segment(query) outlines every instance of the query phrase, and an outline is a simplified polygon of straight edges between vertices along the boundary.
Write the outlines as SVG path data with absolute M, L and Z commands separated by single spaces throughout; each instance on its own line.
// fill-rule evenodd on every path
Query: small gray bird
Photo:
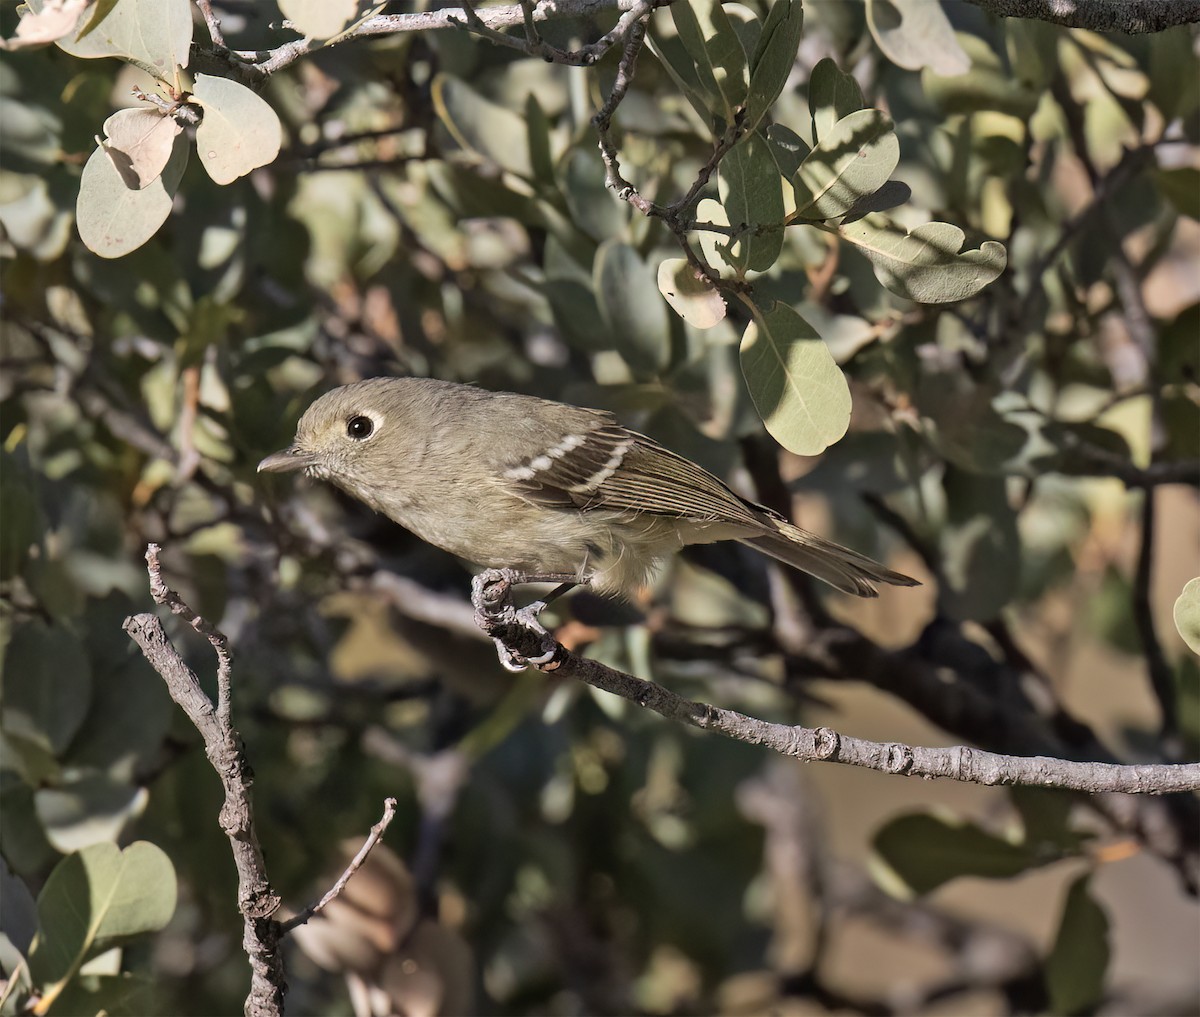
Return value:
M 428 542 L 477 565 L 543 575 L 569 575 L 605 594 L 629 594 L 646 581 L 663 557 L 685 545 L 733 538 L 853 595 L 876 597 L 874 582 L 913 587 L 918 581 L 796 526 L 773 511 L 742 498 L 706 470 L 643 435 L 621 426 L 610 413 L 516 394 L 492 392 L 461 384 L 418 378 L 374 378 L 332 390 L 313 403 L 301 418 L 293 445 L 260 461 L 259 472 L 301 471 L 334 484 Z

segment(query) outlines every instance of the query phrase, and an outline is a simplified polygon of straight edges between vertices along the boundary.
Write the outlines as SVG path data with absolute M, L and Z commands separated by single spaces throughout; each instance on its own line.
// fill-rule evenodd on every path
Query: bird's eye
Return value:
M 374 429 L 374 423 L 369 417 L 362 415 L 358 415 L 349 419 L 347 423 L 347 435 L 354 440 L 361 441 L 370 437 Z

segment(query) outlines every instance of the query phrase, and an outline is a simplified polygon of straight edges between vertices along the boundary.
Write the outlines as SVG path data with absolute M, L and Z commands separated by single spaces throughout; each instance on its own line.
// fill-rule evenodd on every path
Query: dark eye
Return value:
M 368 416 L 358 415 L 349 419 L 347 423 L 347 433 L 350 438 L 360 441 L 370 437 L 374 429 L 374 423 Z

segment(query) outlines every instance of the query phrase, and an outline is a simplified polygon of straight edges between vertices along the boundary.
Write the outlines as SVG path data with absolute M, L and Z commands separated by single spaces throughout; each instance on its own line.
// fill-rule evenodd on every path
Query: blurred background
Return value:
M 1010 267 L 975 300 L 929 308 L 888 293 L 859 252 L 812 228 L 788 229 L 782 258 L 754 289 L 792 304 L 816 326 L 851 382 L 851 432 L 816 460 L 784 453 L 762 430 L 737 363 L 744 309 L 704 333 L 672 315 L 653 284 L 655 265 L 680 253 L 669 232 L 608 193 L 590 119 L 612 87 L 615 53 L 590 70 L 553 65 L 456 30 L 385 36 L 316 51 L 271 77 L 262 93 L 284 122 L 284 147 L 272 165 L 220 188 L 192 161 L 164 228 L 129 256 L 105 261 L 83 247 L 72 224 L 80 169 L 104 120 L 146 76 L 117 60 L 83 61 L 52 47 L 5 53 L 0 68 L 2 283 L 0 554 L 5 696 L 0 842 L 10 894 L 36 895 L 59 858 L 91 843 L 149 840 L 167 853 L 179 881 L 171 924 L 126 946 L 121 969 L 154 985 L 154 1013 L 237 1013 L 248 981 L 229 847 L 216 822 L 221 791 L 197 737 L 120 628 L 125 616 L 151 607 L 142 555 L 157 540 L 169 582 L 232 641 L 235 718 L 255 772 L 254 801 L 271 881 L 293 908 L 315 899 L 394 794 L 399 812 L 359 899 L 383 909 L 343 956 L 310 941 L 287 956 L 291 1014 L 350 1014 L 353 994 L 384 1013 L 1188 1014 L 1200 1011 L 1200 812 L 1195 795 L 1136 798 L 955 785 L 782 760 L 761 749 L 682 728 L 605 694 L 539 674 L 509 676 L 470 620 L 468 568 L 322 484 L 253 473 L 259 458 L 288 444 L 301 411 L 328 387 L 379 374 L 434 376 L 605 408 L 808 527 L 920 578 L 924 586 L 854 601 L 729 545 L 686 551 L 637 602 L 616 606 L 579 593 L 552 615 L 565 644 L 703 702 L 876 740 L 1130 762 L 1196 760 L 1200 746 L 1200 670 L 1171 618 L 1176 597 L 1200 569 L 1200 148 L 1200 76 L 1191 26 L 1145 36 L 1102 36 L 945 4 L 970 70 L 947 76 L 903 53 L 861 3 L 809 0 L 797 66 L 771 117 L 805 133 L 808 71 L 831 55 L 896 122 L 909 201 L 892 214 L 908 225 L 939 217 L 1004 241 Z M 661 202 L 686 192 L 712 143 L 661 62 L 646 51 L 617 120 L 623 172 Z M 279 45 L 274 4 L 218 3 L 229 45 L 245 51 Z M 616 298 L 598 285 L 596 253 L 615 237 L 645 262 L 644 285 Z M 614 16 L 546 22 L 547 40 L 577 47 L 612 27 Z M 211 690 L 215 667 L 208 646 L 180 626 L 171 630 Z M 665 341 L 669 364 L 646 363 L 636 336 Z M 551 159 L 534 169 L 527 154 L 535 127 Z M 365 921 L 350 896 L 326 923 Z M 674 28 L 662 10 L 652 29 L 669 46 Z

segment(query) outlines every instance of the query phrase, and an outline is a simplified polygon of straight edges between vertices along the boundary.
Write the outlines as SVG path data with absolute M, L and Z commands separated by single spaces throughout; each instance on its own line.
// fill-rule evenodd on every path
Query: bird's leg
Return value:
M 530 664 L 541 669 L 551 664 L 560 646 L 538 620 L 538 615 L 552 601 L 582 581 L 577 576 L 561 574 L 531 574 L 509 569 L 489 569 L 474 577 L 472 599 L 476 612 L 476 621 L 493 640 L 502 666 L 513 672 L 524 671 Z M 549 582 L 560 584 L 545 598 L 517 610 L 512 603 L 512 590 L 515 585 Z M 537 638 L 540 652 L 534 654 L 520 653 L 510 645 L 513 627 Z

